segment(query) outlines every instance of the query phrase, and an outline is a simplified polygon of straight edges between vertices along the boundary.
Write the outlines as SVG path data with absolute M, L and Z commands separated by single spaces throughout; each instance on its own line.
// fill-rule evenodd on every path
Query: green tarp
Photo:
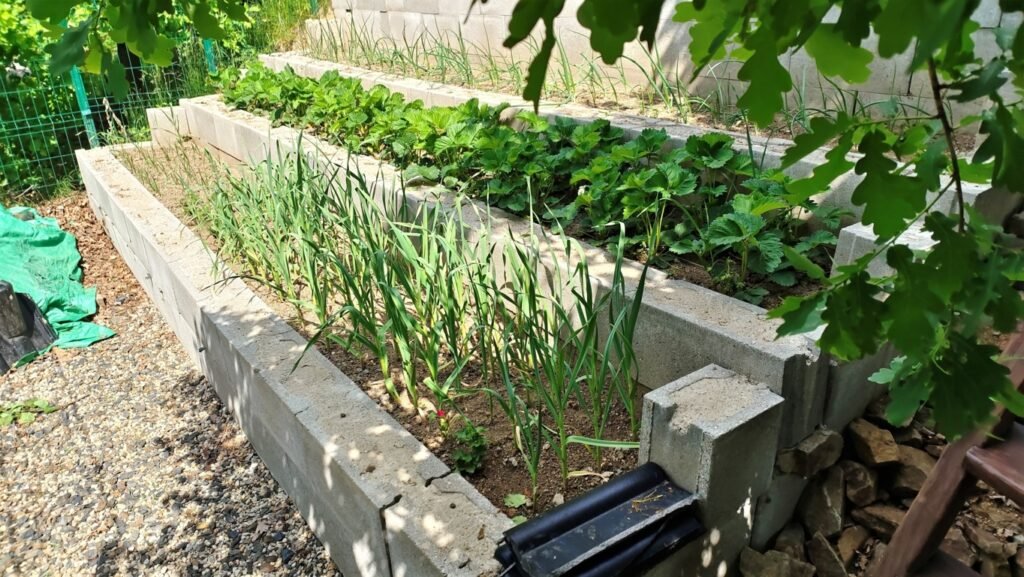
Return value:
M 96 314 L 96 288 L 85 288 L 82 284 L 81 259 L 74 236 L 62 230 L 55 219 L 43 217 L 31 208 L 13 208 L 9 210 L 0 205 L 0 279 L 9 282 L 16 292 L 27 294 L 35 303 L 57 334 L 57 339 L 53 346 L 68 348 L 86 346 L 114 335 L 111 329 L 82 320 Z

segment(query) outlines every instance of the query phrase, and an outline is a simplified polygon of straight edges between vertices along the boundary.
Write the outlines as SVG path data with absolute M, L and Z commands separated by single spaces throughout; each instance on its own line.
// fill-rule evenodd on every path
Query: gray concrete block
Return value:
M 876 241 L 877 237 L 870 226 L 860 223 L 844 227 L 840 232 L 833 264 L 833 274 L 837 273 L 839 267 L 850 264 L 877 250 L 880 246 Z M 930 234 L 919 225 L 914 225 L 897 239 L 896 243 L 910 247 L 913 251 L 928 251 L 935 243 Z M 866 270 L 873 276 L 878 277 L 891 275 L 893 271 L 885 261 L 886 250 L 873 257 Z
M 778 444 L 777 440 L 781 423 L 783 399 L 759 384 L 720 367 L 710 365 L 645 396 L 641 440 L 641 460 L 657 462 L 678 485 L 699 495 L 702 522 L 709 528 L 730 527 L 731 531 L 721 533 L 719 539 L 731 551 L 737 552 L 744 546 L 754 519 L 754 502 L 770 488 Z
M 797 475 L 780 475 L 774 477 L 767 491 L 757 499 L 751 538 L 751 546 L 759 550 L 763 549 L 780 530 L 791 520 L 805 488 L 810 481 Z
M 152 143 L 158 145 L 165 145 L 172 144 L 181 138 L 191 134 L 186 115 L 182 107 L 178 106 L 170 106 L 161 108 L 150 108 L 146 110 L 148 124 L 150 129 Z
M 886 385 L 870 382 L 869 377 L 882 368 L 887 367 L 896 355 L 894 348 L 888 344 L 872 356 L 856 361 L 844 363 L 829 362 L 828 398 L 824 416 L 824 425 L 832 430 L 841 431 L 852 421 L 862 415 L 870 403 L 886 391 Z

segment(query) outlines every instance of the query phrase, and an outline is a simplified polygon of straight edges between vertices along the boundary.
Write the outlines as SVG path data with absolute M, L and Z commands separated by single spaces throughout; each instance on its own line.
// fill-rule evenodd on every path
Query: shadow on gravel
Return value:
M 324 574 L 323 561 L 317 547 L 308 547 L 311 536 L 289 500 L 277 485 L 205 378 L 194 377 L 179 379 L 173 393 L 187 406 L 208 409 L 210 418 L 202 418 L 190 411 L 181 416 L 189 423 L 178 438 L 154 437 L 148 441 L 160 449 L 173 468 L 178 487 L 162 496 L 161 503 L 182 520 L 175 526 L 164 526 L 155 542 L 130 548 L 121 530 L 119 537 L 105 541 L 97 557 L 94 574 L 99 577 L 129 574 L 146 574 L 158 568 L 172 566 L 183 575 L 204 576 L 259 573 L 307 575 Z

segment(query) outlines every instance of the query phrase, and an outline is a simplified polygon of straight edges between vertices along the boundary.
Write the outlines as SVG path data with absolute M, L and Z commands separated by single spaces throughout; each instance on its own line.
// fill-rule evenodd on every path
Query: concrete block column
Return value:
M 662 570 L 666 576 L 692 562 L 694 554 L 700 557 L 699 566 L 713 576 L 732 565 L 738 554 L 748 542 L 753 521 L 754 505 L 759 496 L 769 489 L 772 477 L 782 419 L 783 399 L 770 391 L 767 386 L 715 365 L 710 365 L 646 395 L 644 399 L 640 457 L 641 462 L 653 461 L 661 466 L 675 483 L 699 496 L 701 519 L 708 530 L 706 542 L 697 542 L 667 562 Z

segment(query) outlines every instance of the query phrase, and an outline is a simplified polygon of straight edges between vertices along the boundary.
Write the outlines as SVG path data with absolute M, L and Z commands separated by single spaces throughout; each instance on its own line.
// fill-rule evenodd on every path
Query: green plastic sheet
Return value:
M 61 229 L 56 219 L 43 217 L 35 209 L 18 207 L 8 210 L 0 204 L 0 279 L 9 282 L 16 292 L 27 294 L 35 303 L 57 334 L 57 339 L 53 346 L 68 348 L 85 347 L 114 335 L 111 329 L 84 320 L 97 313 L 96 289 L 82 286 L 81 258 L 74 236 Z M 26 357 L 19 364 L 32 360 Z

